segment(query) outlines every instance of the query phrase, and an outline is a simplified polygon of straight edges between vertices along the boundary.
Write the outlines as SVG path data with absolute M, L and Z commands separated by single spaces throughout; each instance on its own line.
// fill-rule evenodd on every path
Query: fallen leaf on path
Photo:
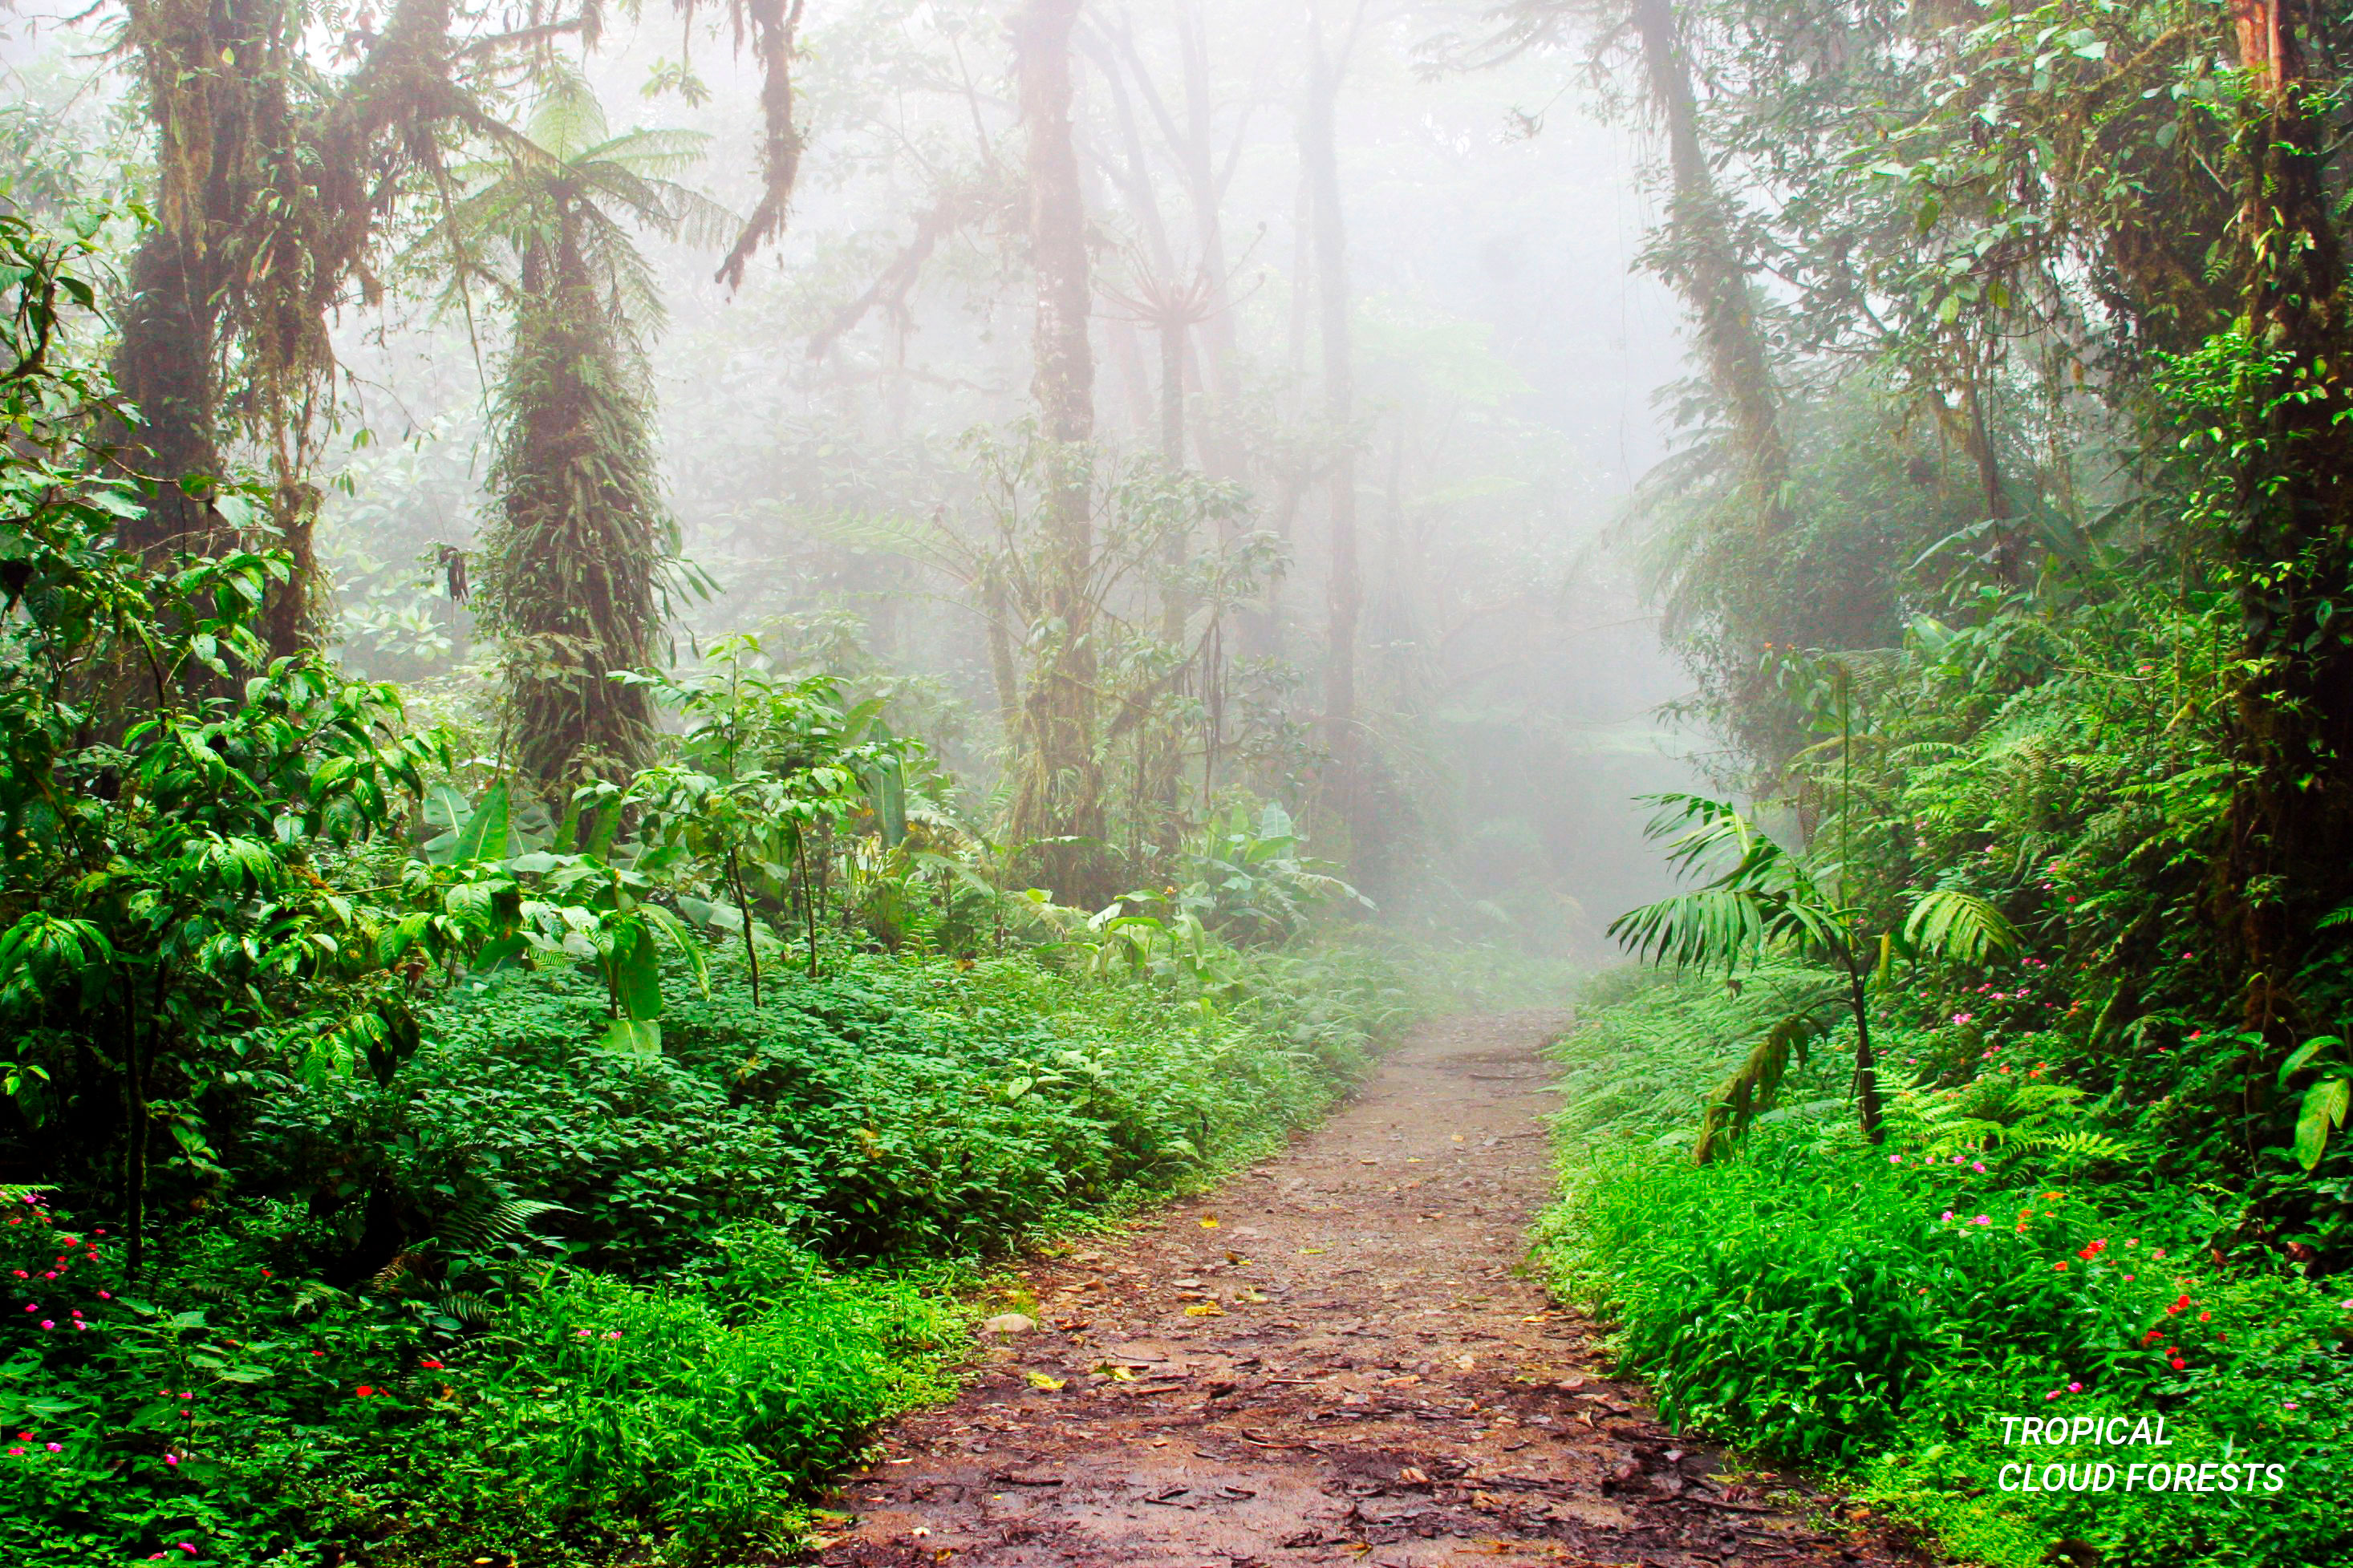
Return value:
M 1198 1222 L 1201 1228 L 1219 1228 L 1219 1223 L 1216 1218 L 1204 1216 Z
M 1300 1249 L 1302 1256 L 1314 1256 L 1324 1255 L 1327 1249 L 1321 1247 L 1306 1247 Z
M 1058 1391 L 1065 1387 L 1065 1382 L 1052 1377 L 1041 1372 L 1032 1371 L 1027 1373 L 1027 1380 L 1033 1388 L 1048 1391 Z
M 1191 1317 L 1210 1317 L 1226 1315 L 1219 1305 L 1213 1300 L 1184 1308 L 1185 1315 Z

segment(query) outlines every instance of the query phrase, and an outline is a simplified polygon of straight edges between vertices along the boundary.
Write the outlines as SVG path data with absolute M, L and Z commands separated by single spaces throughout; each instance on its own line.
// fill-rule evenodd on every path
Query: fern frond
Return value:
M 566 1212 L 562 1205 L 535 1199 L 510 1198 L 492 1204 L 475 1201 L 459 1207 L 441 1224 L 441 1239 L 449 1246 L 464 1251 L 483 1251 L 524 1235 L 531 1221 L 549 1213 Z
M 1931 889 L 1914 903 L 1901 931 L 1901 942 L 1907 954 L 1916 959 L 1979 963 L 2000 952 L 2011 951 L 2019 944 L 2016 931 L 2000 910 L 1981 897 L 1954 889 Z

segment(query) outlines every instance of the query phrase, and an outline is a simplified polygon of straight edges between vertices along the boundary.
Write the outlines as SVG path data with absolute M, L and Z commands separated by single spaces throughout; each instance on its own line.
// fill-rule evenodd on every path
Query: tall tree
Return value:
M 347 77 L 324 78 L 300 57 L 302 10 L 282 0 L 127 0 L 123 20 L 158 141 L 154 219 L 132 258 L 115 375 L 142 419 L 126 458 L 158 483 L 153 506 L 122 527 L 121 542 L 158 563 L 178 550 L 214 554 L 240 542 L 209 498 L 225 468 L 223 445 L 240 437 L 262 447 L 275 485 L 275 524 L 297 570 L 266 617 L 273 647 L 286 652 L 310 630 L 315 577 L 309 543 L 316 495 L 307 481 L 316 418 L 331 390 L 330 316 L 360 273 L 407 170 L 432 154 L 438 125 L 480 113 L 460 84 L 460 72 L 497 64 L 508 38 L 484 38 L 458 58 L 449 42 L 450 0 L 401 0 Z
M 1093 363 L 1090 337 L 1092 287 L 1080 170 L 1072 132 L 1072 35 L 1083 0 L 1028 0 L 1013 20 L 1017 101 L 1026 135 L 1027 225 L 1035 283 L 1032 391 L 1047 466 L 1039 623 L 1031 632 L 1047 645 L 1024 693 L 1016 752 L 1010 835 L 1018 844 L 1044 843 L 1034 859 L 1049 884 L 1068 901 L 1092 901 L 1105 891 L 1100 847 L 1105 824 L 1096 742 L 1094 605 L 1088 590 L 1094 551 L 1091 513 Z
M 1748 268 L 1739 252 L 1701 132 L 1692 68 L 1673 0 L 1634 0 L 1632 15 L 1652 109 L 1666 143 L 1672 201 L 1668 226 L 1655 257 L 1669 281 L 1683 294 L 1695 320 L 1703 364 L 1729 420 L 1746 491 L 1760 523 L 1771 530 L 1785 521 L 1788 457 L 1778 422 L 1778 404 Z
M 1356 643 L 1362 600 L 1358 549 L 1353 432 L 1354 383 L 1345 220 L 1337 166 L 1336 112 L 1338 91 L 1365 12 L 1360 3 L 1344 37 L 1327 46 L 1320 8 L 1311 7 L 1308 19 L 1308 80 L 1299 132 L 1302 161 L 1309 199 L 1324 413 L 1332 444 L 1326 489 L 1330 558 L 1326 594 L 1327 624 L 1324 681 L 1324 731 L 1334 763 L 1335 804 L 1343 819 L 1355 827 L 1360 816 L 1362 753 L 1356 705 Z
M 587 772 L 628 772 L 645 762 L 654 720 L 645 689 L 611 677 L 651 664 L 661 613 L 660 577 L 676 536 L 660 498 L 644 335 L 661 317 L 651 277 L 630 236 L 629 223 L 664 234 L 715 235 L 717 210 L 669 177 L 700 155 L 700 137 L 646 130 L 610 135 L 593 94 L 577 78 L 564 76 L 541 97 L 521 142 L 478 175 L 451 223 L 461 246 L 487 241 L 488 252 L 466 268 L 491 280 L 513 303 L 513 337 L 493 399 L 497 442 L 491 483 L 498 502 L 478 600 L 486 625 L 500 637 L 517 756 L 524 773 L 546 788 L 560 789 Z
M 124 32 L 156 133 L 155 217 L 132 258 L 115 374 L 142 419 L 124 458 L 157 482 L 153 505 L 121 528 L 121 543 L 158 563 L 181 550 L 210 554 L 243 542 L 210 498 L 233 460 L 256 452 L 272 481 L 274 531 L 296 569 L 265 616 L 271 645 L 281 653 L 315 635 L 319 595 L 311 542 L 317 495 L 309 475 L 334 401 L 332 316 L 354 289 L 374 293 L 370 258 L 416 173 L 438 174 L 443 132 L 453 125 L 494 140 L 503 133 L 476 90 L 511 83 L 516 65 L 566 34 L 595 43 L 603 12 L 592 3 L 540 10 L 508 32 L 459 0 L 396 0 L 381 29 L 354 28 L 357 65 L 338 79 L 306 56 L 301 34 L 313 14 L 290 0 L 121 0 Z M 725 0 L 738 40 L 752 45 L 763 70 L 763 195 L 722 268 L 734 281 L 755 249 L 781 232 L 799 157 L 790 70 L 801 0 Z M 718 0 L 679 0 L 689 18 Z
M 2248 88 L 2240 135 L 2242 196 L 2236 234 L 2245 274 L 2244 353 L 2250 357 L 2251 460 L 2240 479 L 2236 540 L 2250 674 L 2238 691 L 2237 718 L 2245 766 L 2233 806 L 2224 905 L 2235 912 L 2250 984 L 2248 1022 L 2260 1028 L 2293 1019 L 2295 984 L 2318 921 L 2353 898 L 2353 627 L 2344 619 L 2353 591 L 2353 407 L 2342 370 L 2353 352 L 2344 250 L 2336 225 L 2327 162 L 2340 137 L 2329 116 L 2342 87 L 2312 79 L 2303 11 L 2280 0 L 2241 0 L 2231 8 L 2239 59 Z

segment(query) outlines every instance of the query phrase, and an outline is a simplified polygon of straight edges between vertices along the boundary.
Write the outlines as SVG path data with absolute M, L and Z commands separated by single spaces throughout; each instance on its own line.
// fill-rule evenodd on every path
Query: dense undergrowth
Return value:
M 1891 1096 L 1885 1142 L 1868 1144 L 1851 1123 L 1846 1062 L 1833 1048 L 1798 1068 L 1735 1155 L 1700 1166 L 1689 1154 L 1705 1084 L 1739 1060 L 1756 1033 L 1819 981 L 1802 969 L 1776 964 L 1729 994 L 1718 977 L 1609 978 L 1591 999 L 1598 1011 L 1557 1047 L 1570 1098 L 1559 1125 L 1564 1192 L 1540 1232 L 1559 1289 L 1612 1318 L 1620 1363 L 1654 1383 L 1662 1414 L 1771 1459 L 1829 1469 L 1897 1518 L 1930 1530 L 1957 1560 L 2026 1568 L 2063 1542 L 2087 1542 L 2107 1564 L 2293 1564 L 2341 1562 L 2353 1548 L 2353 1484 L 2339 1462 L 2353 1436 L 2353 1303 L 2276 1255 L 2217 1252 L 2236 1220 L 2237 1194 L 2215 1184 L 2103 1157 L 2073 1096 L 2038 1092 L 2052 1081 L 2036 1041 L 1958 1084 L 1918 1080 Z M 2058 1417 L 2164 1419 L 2170 1446 L 2023 1441 L 2023 1419 Z M 1949 1054 L 1952 1030 L 1883 1018 L 1883 1049 L 1909 1074 Z M 2071 1466 L 2079 1479 L 2104 1461 L 2116 1471 L 2110 1488 L 2027 1492 L 2004 1465 Z M 2126 1478 L 2134 1463 L 2215 1467 L 2184 1486 Z
M 742 973 L 720 955 L 710 997 L 672 1005 L 659 1057 L 606 1047 L 602 987 L 567 970 L 506 976 L 434 1007 L 423 1047 L 390 1079 L 276 1079 L 255 1100 L 246 1137 L 266 1154 L 239 1190 L 162 1226 L 143 1278 L 128 1279 L 120 1238 L 19 1192 L 7 1220 L 12 1310 L 0 1322 L 0 1390 L 9 1440 L 0 1464 L 0 1551 L 26 1564 L 167 1555 L 189 1563 L 310 1562 L 322 1547 L 373 1562 L 425 1563 L 512 1552 L 537 1561 L 677 1561 L 792 1534 L 813 1481 L 854 1455 L 875 1421 L 946 1387 L 962 1338 L 956 1284 L 1014 1237 L 1181 1188 L 1263 1150 L 1324 1109 L 1406 1011 L 1393 969 L 1346 949 L 1251 954 L 1242 999 L 1204 1011 L 1163 986 L 1066 976 L 1026 954 L 971 961 L 865 953 L 819 979 L 773 975 L 756 1010 Z M 372 1229 L 412 1238 L 388 1261 L 352 1279 Z

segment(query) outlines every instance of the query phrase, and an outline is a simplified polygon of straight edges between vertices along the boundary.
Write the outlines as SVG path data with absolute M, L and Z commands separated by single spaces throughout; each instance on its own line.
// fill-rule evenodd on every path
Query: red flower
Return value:
M 2186 1362 L 2181 1358 L 2177 1356 L 2170 1361 L 2169 1365 L 2173 1370 L 2179 1371 L 2186 1369 Z
M 439 1370 L 444 1370 L 444 1363 L 435 1359 L 425 1359 L 420 1361 L 419 1365 L 422 1369 Z
M 358 1386 L 356 1390 L 356 1395 L 363 1398 L 371 1396 L 376 1392 L 372 1386 L 364 1384 Z

